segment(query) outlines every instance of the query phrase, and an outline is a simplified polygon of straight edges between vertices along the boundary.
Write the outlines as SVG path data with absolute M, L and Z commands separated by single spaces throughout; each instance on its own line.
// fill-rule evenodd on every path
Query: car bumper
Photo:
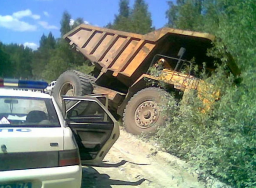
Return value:
M 13 183 L 18 182 L 16 183 L 31 182 L 32 184 L 32 188 L 81 188 L 82 168 L 79 164 L 74 166 L 60 167 L 48 168 L 32 169 L 20 170 L 6 171 L 0 172 L 0 185 L 2 184 L 9 183 Z

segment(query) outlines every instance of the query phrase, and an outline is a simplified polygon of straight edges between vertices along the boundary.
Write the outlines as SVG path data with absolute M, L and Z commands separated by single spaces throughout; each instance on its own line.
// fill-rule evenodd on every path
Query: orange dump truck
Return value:
M 108 105 L 110 110 L 123 117 L 123 122 L 127 131 L 134 134 L 149 133 L 154 133 L 158 127 L 164 123 L 165 118 L 161 112 L 160 104 L 163 97 L 168 92 L 173 92 L 177 98 L 182 98 L 182 93 L 188 89 L 198 89 L 200 86 L 200 81 L 193 70 L 193 66 L 197 65 L 199 69 L 203 67 L 205 61 L 208 71 L 212 71 L 216 68 L 214 64 L 215 59 L 206 55 L 208 49 L 212 47 L 212 42 L 215 37 L 209 34 L 168 28 L 163 28 L 144 35 L 119 31 L 82 24 L 63 36 L 76 50 L 80 52 L 95 65 L 94 71 L 87 75 L 75 70 L 69 70 L 60 75 L 53 90 L 53 95 L 57 100 L 60 106 L 61 102 L 61 95 L 74 95 L 103 94 L 108 97 Z M 238 68 L 234 63 L 230 62 L 229 67 L 231 72 L 238 74 Z M 165 82 L 168 87 L 161 88 L 157 82 Z M 90 107 L 78 113 L 89 113 Z M 156 74 L 152 74 L 150 70 L 158 70 Z

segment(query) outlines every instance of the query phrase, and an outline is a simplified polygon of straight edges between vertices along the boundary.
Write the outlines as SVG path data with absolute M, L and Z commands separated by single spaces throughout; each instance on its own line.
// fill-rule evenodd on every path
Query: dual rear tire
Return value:
M 145 134 L 146 135 L 151 135 L 155 133 L 160 126 L 164 125 L 167 118 L 164 114 L 163 109 L 165 104 L 170 96 L 167 92 L 162 89 L 153 87 L 149 87 L 144 89 L 140 91 L 131 98 L 126 107 L 124 112 L 123 119 L 124 126 L 127 131 L 135 135 Z

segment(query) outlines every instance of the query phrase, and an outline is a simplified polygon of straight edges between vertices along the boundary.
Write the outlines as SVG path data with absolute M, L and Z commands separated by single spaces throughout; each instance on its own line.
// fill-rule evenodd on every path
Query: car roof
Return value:
M 19 90 L 15 90 L 12 88 L 8 89 L 4 88 L 0 88 L 0 96 L 5 96 L 16 97 L 14 96 L 18 97 L 22 97 L 39 98 L 50 98 L 52 97 L 48 94 L 43 93 L 39 91 L 33 91 L 29 90 L 27 91 Z

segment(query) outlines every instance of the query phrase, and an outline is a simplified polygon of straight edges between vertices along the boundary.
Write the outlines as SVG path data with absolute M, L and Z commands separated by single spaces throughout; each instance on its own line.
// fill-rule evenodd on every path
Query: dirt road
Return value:
M 131 187 L 146 188 L 173 188 L 177 187 L 182 188 L 199 188 L 204 187 L 203 183 L 197 182 L 197 176 L 190 174 L 188 169 L 185 168 L 186 164 L 177 158 L 164 152 L 157 151 L 157 147 L 142 141 L 122 130 L 121 129 L 121 134 L 118 140 L 105 158 L 104 163 L 98 167 L 84 167 L 83 172 L 83 177 L 82 188 L 120 188 L 124 187 L 127 188 Z

